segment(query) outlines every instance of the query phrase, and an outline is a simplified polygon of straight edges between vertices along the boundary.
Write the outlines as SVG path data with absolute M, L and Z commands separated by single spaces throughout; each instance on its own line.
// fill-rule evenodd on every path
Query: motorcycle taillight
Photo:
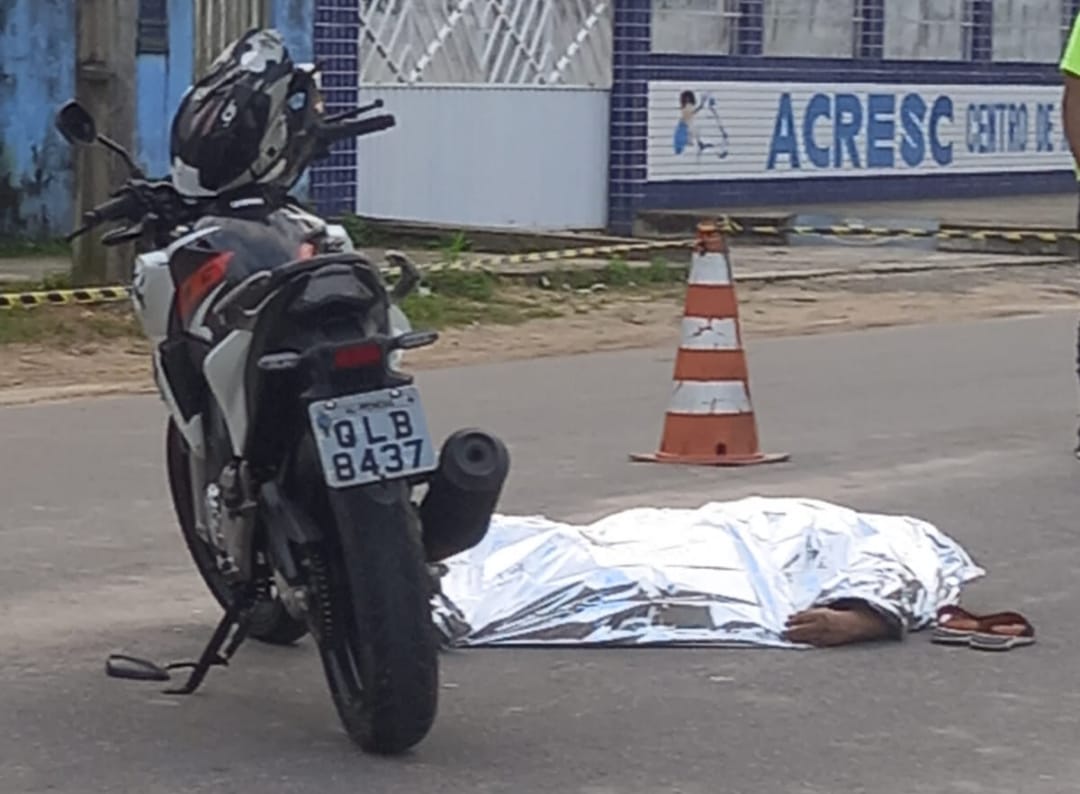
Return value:
M 336 349 L 332 360 L 334 369 L 354 369 L 372 366 L 382 362 L 383 354 L 382 347 L 378 343 L 366 342 L 358 344 L 344 346 Z

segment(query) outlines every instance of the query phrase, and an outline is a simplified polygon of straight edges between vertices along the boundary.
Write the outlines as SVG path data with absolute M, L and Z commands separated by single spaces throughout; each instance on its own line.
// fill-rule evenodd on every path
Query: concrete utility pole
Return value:
M 76 97 L 96 119 L 99 130 L 130 150 L 134 150 L 136 91 L 136 48 L 138 9 L 138 0 L 78 0 L 76 22 L 78 33 L 77 56 Z M 109 197 L 111 191 L 123 184 L 128 172 L 122 160 L 99 147 L 78 146 L 75 151 L 76 223 L 80 224 L 83 213 Z M 98 242 L 99 233 L 85 235 L 76 242 L 73 251 L 73 281 L 79 285 L 128 283 L 133 255 L 133 243 L 107 249 Z

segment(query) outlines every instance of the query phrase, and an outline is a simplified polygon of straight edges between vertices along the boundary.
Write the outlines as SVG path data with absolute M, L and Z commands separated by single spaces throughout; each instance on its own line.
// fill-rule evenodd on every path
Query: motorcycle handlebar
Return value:
M 87 212 L 84 216 L 85 220 L 94 225 L 107 222 L 129 218 L 141 210 L 142 204 L 137 195 L 133 192 L 125 190 L 122 194 L 109 200 Z
M 152 192 L 159 183 L 148 183 L 137 179 L 138 184 L 133 183 L 118 195 L 86 212 L 83 217 L 84 225 L 67 236 L 69 241 L 104 223 L 121 220 L 136 222 L 148 208 L 155 204 Z M 332 121 L 324 124 L 316 134 L 323 146 L 337 140 L 360 137 L 394 127 L 397 121 L 392 114 L 382 114 L 377 116 L 347 121 Z M 369 106 L 338 115 L 339 118 L 383 106 L 380 100 Z
M 390 114 L 383 114 L 377 116 L 345 122 L 337 122 L 327 126 L 324 136 L 329 139 L 334 140 L 359 137 L 396 126 L 396 118 Z

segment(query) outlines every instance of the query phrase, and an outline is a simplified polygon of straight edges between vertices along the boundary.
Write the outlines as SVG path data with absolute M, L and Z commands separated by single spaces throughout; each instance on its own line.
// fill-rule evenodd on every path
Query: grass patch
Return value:
M 445 271 L 426 274 L 422 284 L 433 293 L 448 298 L 457 298 L 477 302 L 486 302 L 495 299 L 498 282 L 495 277 L 480 271 Z
M 476 271 L 445 271 L 425 275 L 423 292 L 411 295 L 405 300 L 403 308 L 414 326 L 437 329 L 478 323 L 507 325 L 520 323 L 528 320 L 562 316 L 556 308 L 544 305 L 528 295 L 530 291 L 510 288 L 491 275 Z M 544 297 L 538 291 L 537 297 Z
M 478 324 L 517 325 L 535 319 L 551 319 L 588 311 L 593 301 L 607 302 L 603 294 L 581 301 L 578 295 L 595 291 L 599 284 L 616 300 L 618 295 L 632 295 L 639 299 L 663 301 L 682 292 L 685 274 L 671 268 L 660 258 L 646 266 L 631 266 L 617 259 L 601 270 L 553 272 L 546 287 L 530 287 L 512 279 L 500 279 L 480 271 L 448 271 L 425 274 L 421 291 L 408 296 L 403 307 L 414 327 L 437 330 Z M 0 344 L 33 343 L 56 349 L 87 349 L 125 339 L 142 343 L 141 331 L 128 301 L 92 305 L 42 306 L 31 309 L 0 310 Z M 69 288 L 68 276 L 54 276 L 39 282 L 3 285 L 3 291 L 34 291 Z
M 0 345 L 30 343 L 56 349 L 88 349 L 117 340 L 142 340 L 141 330 L 127 301 L 114 304 L 43 306 L 27 309 L 0 310 Z M 528 297 L 527 291 L 517 294 L 509 290 L 497 290 L 492 279 L 458 278 L 455 273 L 444 292 L 433 289 L 425 294 L 413 293 L 402 306 L 414 327 L 437 330 L 476 324 L 514 325 L 533 319 L 561 316 L 558 310 Z
M 623 257 L 614 257 L 601 274 L 600 282 L 611 286 L 622 287 L 629 286 L 635 283 L 635 273 Z
M 459 231 L 452 236 L 444 239 L 440 242 L 434 243 L 432 246 L 441 252 L 442 261 L 451 264 L 458 263 L 461 259 L 463 254 L 471 249 L 471 242 L 463 231 Z
M 654 257 L 647 265 L 631 264 L 621 257 L 616 257 L 611 259 L 605 267 L 598 269 L 581 269 L 563 270 L 556 268 L 548 273 L 547 282 L 550 288 L 580 290 L 602 285 L 617 291 L 638 291 L 656 286 L 671 286 L 685 284 L 688 270 L 685 266 L 673 266 L 663 257 Z
M 47 275 L 39 280 L 17 280 L 0 282 L 0 292 L 7 293 L 42 292 L 46 291 L 69 290 L 74 287 L 69 273 L 56 273 Z
M 683 265 L 672 267 L 669 261 L 661 257 L 653 257 L 648 266 L 641 271 L 641 279 L 643 283 L 652 284 L 668 284 L 685 283 L 689 269 Z
M 134 314 L 125 302 L 117 305 L 75 306 L 50 306 L 27 309 L 0 310 L 0 344 L 31 343 L 52 347 L 73 350 L 85 349 L 89 346 L 142 337 Z
M 437 330 L 448 327 L 467 325 L 484 320 L 494 309 L 494 305 L 451 298 L 433 293 L 428 295 L 413 294 L 405 300 L 402 307 L 414 327 Z
M 392 246 L 398 242 L 393 237 L 353 214 L 346 214 L 341 219 L 341 224 L 357 248 Z
M 0 259 L 9 258 L 29 258 L 47 256 L 65 257 L 71 254 L 71 246 L 61 238 L 39 240 L 15 238 L 0 238 Z

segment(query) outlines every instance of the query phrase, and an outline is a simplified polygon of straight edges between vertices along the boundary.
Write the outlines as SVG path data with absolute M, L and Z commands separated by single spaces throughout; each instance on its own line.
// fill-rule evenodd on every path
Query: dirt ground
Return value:
M 741 320 L 746 339 L 947 321 L 1010 316 L 1080 308 L 1080 273 L 1072 266 L 969 272 L 965 273 L 929 273 L 820 280 L 811 282 L 747 285 L 739 286 Z M 631 292 L 611 290 L 562 291 L 522 290 L 522 294 L 538 306 L 556 308 L 563 316 L 531 320 L 515 325 L 475 325 L 445 330 L 436 346 L 407 354 L 406 365 L 414 370 L 618 349 L 677 346 L 684 289 L 675 286 Z M 152 391 L 147 345 L 138 339 L 121 338 L 98 344 L 76 344 L 68 353 L 29 344 L 0 345 L 0 405 L 84 395 Z

